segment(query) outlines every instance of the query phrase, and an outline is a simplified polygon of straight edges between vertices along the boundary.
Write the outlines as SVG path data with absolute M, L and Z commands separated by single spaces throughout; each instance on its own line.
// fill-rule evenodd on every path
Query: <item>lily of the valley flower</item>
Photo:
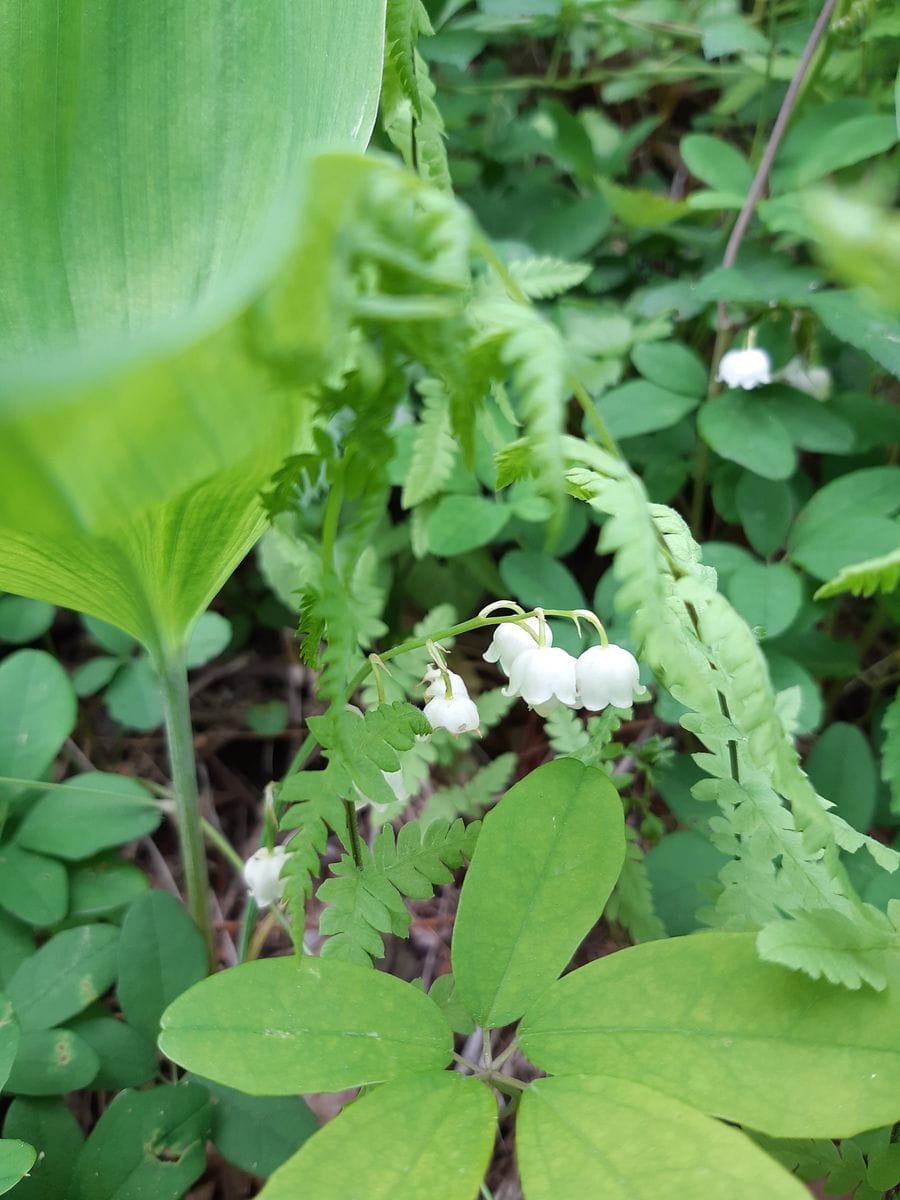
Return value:
M 591 711 L 598 711 L 611 704 L 617 708 L 628 708 L 643 690 L 639 680 L 639 666 L 633 655 L 622 647 L 610 644 L 594 646 L 583 652 L 576 662 L 576 678 L 581 705 Z
M 285 881 L 279 877 L 288 855 L 284 847 L 279 845 L 270 850 L 264 847 L 256 851 L 244 864 L 243 877 L 249 892 L 259 908 L 265 908 L 280 900 L 284 891 Z
M 459 675 L 451 671 L 442 672 L 436 665 L 426 669 L 425 680 L 426 684 L 424 714 L 434 730 L 445 729 L 456 737 L 465 732 L 478 732 L 480 725 L 480 719 L 477 708 L 469 696 L 465 683 Z
M 771 363 L 768 353 L 760 348 L 747 348 L 727 351 L 720 361 L 716 378 L 730 388 L 739 388 L 749 390 L 772 382 Z
M 409 800 L 410 796 L 404 780 L 402 770 L 388 772 L 382 770 L 382 776 L 396 798 L 397 803 L 406 804 Z M 355 784 L 354 786 L 359 798 L 354 804 L 357 811 L 369 805 L 375 814 L 382 814 L 395 809 L 393 805 L 379 803 L 366 796 Z
M 793 357 L 777 375 L 777 379 L 807 394 L 820 401 L 828 400 L 832 386 L 832 379 L 830 371 L 825 367 L 807 364 L 800 357 Z
M 516 659 L 524 652 L 537 647 L 538 643 L 528 630 L 532 630 L 537 637 L 541 636 L 541 623 L 537 617 L 531 617 L 519 622 L 508 622 L 496 626 L 491 643 L 482 658 L 489 663 L 498 662 L 503 672 L 508 676 Z M 543 637 L 544 643 L 548 646 L 552 646 L 552 632 L 544 621 Z
M 575 658 L 562 649 L 544 645 L 523 650 L 513 661 L 505 694 L 519 696 L 542 715 L 546 716 L 560 703 L 577 708 L 577 693 L 575 667 Z

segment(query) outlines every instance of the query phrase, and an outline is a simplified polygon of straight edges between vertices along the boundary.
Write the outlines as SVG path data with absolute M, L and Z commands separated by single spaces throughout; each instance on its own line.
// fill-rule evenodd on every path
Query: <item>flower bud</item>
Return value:
M 528 629 L 539 635 L 541 623 L 537 617 L 532 617 L 520 622 L 506 622 L 495 627 L 491 643 L 483 656 L 484 660 L 489 663 L 499 662 L 501 670 L 508 676 L 517 657 L 526 650 L 537 648 L 538 643 Z M 552 646 L 552 631 L 544 622 L 544 639 L 547 646 Z
M 767 352 L 758 348 L 729 350 L 720 361 L 716 378 L 720 382 L 724 382 L 728 388 L 741 388 L 749 390 L 772 382 L 770 357 Z
M 424 707 L 424 714 L 434 730 L 445 729 L 456 737 L 465 732 L 479 732 L 480 718 L 475 704 L 469 697 L 465 683 L 460 676 L 452 672 L 446 672 L 450 687 L 449 697 L 444 675 L 437 667 L 430 667 L 426 672 L 425 678 L 427 685 L 425 695 L 427 702 Z
M 574 708 L 577 704 L 577 695 L 575 669 L 575 659 L 563 649 L 546 646 L 536 647 L 520 652 L 512 664 L 508 686 L 505 690 L 505 695 L 518 695 L 529 705 L 544 708 L 552 699 Z
M 264 847 L 256 851 L 245 863 L 243 871 L 244 880 L 251 896 L 259 908 L 264 908 L 281 899 L 284 890 L 285 882 L 279 875 L 289 854 L 283 846 L 278 845 L 271 850 Z
M 643 690 L 639 680 L 639 665 L 633 655 L 622 647 L 612 644 L 605 646 L 594 646 L 583 652 L 577 660 L 576 675 L 581 705 L 591 711 L 598 711 L 610 704 L 618 708 L 628 708 Z

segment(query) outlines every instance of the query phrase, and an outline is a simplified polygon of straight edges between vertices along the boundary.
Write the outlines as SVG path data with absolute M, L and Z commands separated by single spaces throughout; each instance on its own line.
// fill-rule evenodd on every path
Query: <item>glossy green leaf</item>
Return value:
M 1 596 L 0 601 L 0 640 L 16 644 L 23 644 L 33 641 L 47 631 L 56 615 L 54 607 L 44 602 L 17 596 Z
M 190 670 L 203 665 L 223 652 L 230 643 L 232 635 L 231 623 L 221 614 L 214 612 L 206 612 L 199 619 L 193 629 L 185 651 L 186 664 Z
M 562 979 L 530 1010 L 520 1028 L 520 1045 L 530 1060 L 550 1074 L 590 1074 L 593 1070 L 647 1085 L 706 1112 L 778 1137 L 842 1137 L 895 1121 L 900 1115 L 900 1095 L 895 1087 L 900 1061 L 900 988 L 896 984 L 882 993 L 847 991 L 758 960 L 754 935 L 715 932 L 636 946 L 587 965 Z
M 782 423 L 766 409 L 765 401 L 754 395 L 729 391 L 704 404 L 698 413 L 698 428 L 702 437 L 717 454 L 746 468 L 767 479 L 780 480 L 792 476 L 796 465 L 796 453 L 788 433 Z
M 437 556 L 451 556 L 463 553 L 493 541 L 500 533 L 509 520 L 511 511 L 506 505 L 482 496 L 448 495 L 440 499 L 428 518 L 427 525 L 427 535 L 429 550 Z
M 130 906 L 123 922 L 118 951 L 118 971 L 117 996 L 126 1020 L 153 1041 L 157 1039 L 162 1013 L 169 1004 L 194 984 L 203 979 L 207 972 L 207 957 L 203 939 L 182 905 L 168 893 L 154 889 L 140 896 Z
M 891 519 L 900 508 L 900 469 L 896 466 L 879 466 L 853 471 L 827 483 L 809 500 L 796 519 L 788 541 L 790 557 L 816 578 L 827 581 L 843 567 L 894 551 L 900 540 L 900 527 Z
M 389 1083 L 344 1110 L 271 1177 L 261 1194 L 262 1200 L 293 1200 L 302 1193 L 320 1200 L 342 1200 L 365 1195 L 365 1200 L 436 1200 L 471 1200 L 478 1192 L 495 1138 L 497 1109 L 491 1093 L 481 1082 L 452 1073 L 430 1073 Z M 386 1139 L 383 1131 L 391 1129 L 403 1133 Z
M 33 1165 L 36 1157 L 35 1148 L 18 1140 L 5 1140 L 0 1140 L 0 1194 L 6 1193 L 17 1184 Z
M 820 106 L 801 116 L 786 137 L 773 170 L 773 180 L 779 192 L 801 188 L 834 171 L 863 161 L 889 149 L 897 141 L 897 125 L 892 116 L 854 108 L 854 101 L 840 100 Z
M 279 1095 L 342 1089 L 445 1066 L 451 1056 L 452 1035 L 442 1014 L 430 998 L 396 978 L 339 960 L 304 957 L 273 959 L 242 964 L 203 981 L 172 1003 L 163 1016 L 160 1046 L 166 1055 L 191 1071 L 253 1095 Z
M 0 995 L 0 1088 L 5 1083 L 16 1056 L 20 1040 L 20 1028 L 10 1001 L 4 996 Z
M 103 855 L 91 861 L 79 864 L 70 870 L 69 887 L 70 897 L 69 920 L 82 920 L 112 913 L 126 905 L 149 889 L 148 877 L 139 868 L 115 855 Z
M 39 1156 L 27 1179 L 19 1185 L 17 1200 L 66 1200 L 67 1189 L 76 1158 L 84 1139 L 76 1118 L 61 1099 L 33 1098 L 16 1098 L 9 1107 L 4 1121 L 3 1132 L 5 1136 L 23 1140 L 36 1148 Z
M 34 939 L 29 928 L 0 910 L 0 988 L 4 989 L 22 962 L 35 951 Z
M 39 779 L 51 764 L 74 727 L 76 718 L 76 698 L 71 684 L 59 662 L 44 651 L 27 649 L 10 654 L 0 665 L 0 775 L 24 779 Z
M 788 630 L 800 614 L 804 600 L 804 590 L 800 575 L 784 563 L 755 563 L 738 568 L 728 579 L 724 590 L 730 602 L 751 627 L 760 627 L 764 637 L 776 637 Z
M 0 845 L 0 905 L 22 921 L 37 927 L 48 927 L 63 919 L 68 908 L 68 881 L 65 867 L 56 860 L 24 850 L 11 843 Z
M 599 917 L 621 869 L 625 852 L 622 806 L 617 791 L 603 772 L 570 759 L 558 759 L 537 769 L 513 787 L 485 819 L 460 897 L 452 945 L 453 971 L 460 997 L 477 1023 L 496 1028 L 516 1019 L 545 991 L 567 965 L 579 943 Z
M 810 306 L 837 338 L 862 350 L 893 375 L 900 376 L 900 320 L 872 306 L 864 293 L 848 291 L 826 291 L 808 298 Z
M 645 855 L 644 864 L 651 886 L 654 910 L 663 922 L 666 932 L 672 936 L 689 933 L 698 928 L 697 910 L 709 902 L 708 890 L 713 886 L 720 870 L 728 860 L 705 836 L 693 830 L 678 830 L 666 836 Z M 711 813 L 707 804 L 705 814 L 707 820 Z
M 17 834 L 17 844 L 26 848 L 70 860 L 88 859 L 101 850 L 137 839 L 153 831 L 161 821 L 161 812 L 142 783 L 131 777 L 111 773 L 88 772 L 68 778 L 62 786 L 49 791 L 31 806 Z
M 63 931 L 55 935 L 19 967 L 9 984 L 8 995 L 23 1030 L 46 1029 L 61 1023 L 81 1011 L 106 991 L 116 976 L 116 950 L 119 937 L 118 928 L 107 925 L 96 924 Z
M 695 395 L 687 395 L 638 378 L 628 382 L 604 394 L 595 405 L 613 437 L 627 438 L 655 432 L 672 426 L 697 407 L 700 399 Z
M 205 1089 L 193 1083 L 161 1086 L 141 1092 L 121 1092 L 101 1116 L 78 1158 L 67 1200 L 178 1200 L 204 1171 L 206 1164 L 205 1144 L 211 1125 L 211 1107 Z
M 90 1085 L 93 1089 L 117 1091 L 145 1083 L 157 1075 L 158 1057 L 154 1042 L 125 1022 L 108 1015 L 96 1015 L 96 1009 L 72 1022 L 71 1028 L 91 1047 L 99 1059 L 100 1066 Z
M 671 341 L 639 343 L 632 351 L 632 361 L 643 377 L 650 382 L 664 389 L 690 396 L 702 397 L 706 392 L 708 380 L 708 368 L 695 352 L 679 342 Z
M 88 1086 L 99 1069 L 99 1059 L 91 1047 L 70 1029 L 58 1029 L 32 1030 L 23 1033 L 16 1058 L 6 1086 L 6 1091 L 31 1096 L 46 1096 L 59 1095 Z
M 105 692 L 104 701 L 109 715 L 119 724 L 128 729 L 143 732 L 161 727 L 166 719 L 159 677 L 147 655 L 140 655 L 120 667 Z
M 744 1135 L 655 1090 L 622 1078 L 577 1075 L 566 1078 L 536 1079 L 523 1096 L 517 1119 L 517 1159 L 525 1196 L 530 1200 L 572 1200 L 601 1195 L 607 1200 L 654 1200 L 666 1194 L 684 1200 L 799 1200 L 809 1196 L 805 1188 Z
M 768 480 L 748 470 L 741 475 L 735 491 L 735 502 L 740 521 L 750 545 L 763 557 L 767 557 L 783 546 L 794 514 L 794 499 L 790 486 L 784 481 Z
M 317 1119 L 306 1103 L 299 1096 L 257 1097 L 205 1080 L 199 1080 L 209 1093 L 213 1108 L 212 1141 L 225 1159 L 251 1174 L 268 1177 L 304 1144 L 320 1128 Z
M 774 384 L 768 390 L 766 398 L 767 411 L 778 419 L 785 427 L 793 443 L 798 449 L 828 454 L 850 454 L 855 448 L 855 432 L 851 422 L 830 406 L 799 390 L 780 384 Z
M 860 832 L 867 832 L 873 823 L 879 791 L 878 770 L 870 744 L 859 728 L 844 722 L 833 722 L 820 736 L 813 747 L 806 764 L 806 770 L 818 792 L 835 806 L 836 813 Z
M 287 0 L 250 11 L 213 0 L 187 22 L 159 20 L 152 7 L 139 12 L 123 34 L 116 0 L 100 0 L 86 17 L 75 11 L 59 13 L 16 0 L 0 34 L 0 61 L 7 81 L 0 116 L 10 169 L 0 174 L 0 212 L 11 247 L 0 324 L 4 406 L 0 412 L 0 468 L 6 483 L 0 503 L 1 587 L 91 612 L 127 630 L 157 653 L 179 643 L 262 528 L 258 489 L 295 442 L 308 417 L 296 387 L 322 368 L 329 325 L 325 270 L 305 269 L 303 307 L 319 315 L 305 323 L 306 371 L 293 370 L 291 385 L 259 354 L 242 314 L 296 245 L 306 155 L 313 147 L 363 145 L 371 131 L 381 69 L 384 3 L 320 0 L 299 7 Z M 328 254 L 320 237 L 314 253 Z
M 122 664 L 120 659 L 111 656 L 103 655 L 89 660 L 77 668 L 72 675 L 72 681 L 78 696 L 83 697 L 93 695 L 108 684 Z

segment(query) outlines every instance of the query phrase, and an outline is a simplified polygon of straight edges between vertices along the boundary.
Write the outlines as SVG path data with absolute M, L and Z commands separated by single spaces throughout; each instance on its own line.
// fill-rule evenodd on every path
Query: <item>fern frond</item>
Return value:
M 660 939 L 667 936 L 665 929 L 653 906 L 652 892 L 644 861 L 644 855 L 635 830 L 626 823 L 626 855 L 622 870 L 605 910 L 605 917 L 623 926 L 636 943 Z
M 377 838 L 371 851 L 365 848 L 362 867 L 358 868 L 348 855 L 332 868 L 333 876 L 320 886 L 316 896 L 327 906 L 320 921 L 320 931 L 329 936 L 322 949 L 322 955 L 349 959 L 367 965 L 384 954 L 383 934 L 406 936 L 411 921 L 403 898 L 426 899 L 432 897 L 435 887 L 452 881 L 452 871 L 471 858 L 479 826 L 477 822 L 465 827 L 462 821 L 425 823 L 419 819 L 403 825 L 396 837 L 391 826 L 385 826 Z
M 509 785 L 516 767 L 516 756 L 510 752 L 500 755 L 474 773 L 465 783 L 440 789 L 432 794 L 426 802 L 422 814 L 422 821 L 444 820 L 449 822 L 459 816 L 470 817 L 481 816 L 486 809 L 492 806 Z
M 410 467 L 404 482 L 401 503 L 404 508 L 411 508 L 440 493 L 453 470 L 456 457 L 456 444 L 452 435 L 449 397 L 443 385 L 433 380 L 425 380 L 417 386 L 423 397 L 423 409 L 414 443 Z
M 427 12 L 420 0 L 387 0 L 385 34 L 385 53 L 397 76 L 404 94 L 410 101 L 417 116 L 422 117 L 422 107 L 415 61 L 415 49 L 419 33 L 433 33 Z
M 877 592 L 892 593 L 900 586 L 900 548 L 885 555 L 844 567 L 835 577 L 818 588 L 814 595 L 815 600 L 830 598 L 845 592 L 849 592 L 856 596 L 870 597 Z
M 525 294 L 531 299 L 548 299 L 567 291 L 584 281 L 591 272 L 592 266 L 586 263 L 576 263 L 548 256 L 514 261 L 508 264 L 509 273 Z

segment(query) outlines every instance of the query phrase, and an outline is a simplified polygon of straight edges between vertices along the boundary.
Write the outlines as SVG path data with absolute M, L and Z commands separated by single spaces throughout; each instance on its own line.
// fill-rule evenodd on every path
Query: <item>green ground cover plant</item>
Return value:
M 0 5 L 1 210 L 6 236 L 0 303 L 0 1065 L 3 1080 L 0 1190 L 47 1200 L 308 1195 L 313 1200 L 539 1200 L 580 1196 L 802 1197 L 808 1181 L 866 1200 L 900 1189 L 900 709 L 895 631 L 900 577 L 900 227 L 897 222 L 900 25 L 890 3 L 792 0 L 411 0 L 63 6 L 8 0 Z M 238 814 L 216 791 L 240 785 L 251 797 Z

